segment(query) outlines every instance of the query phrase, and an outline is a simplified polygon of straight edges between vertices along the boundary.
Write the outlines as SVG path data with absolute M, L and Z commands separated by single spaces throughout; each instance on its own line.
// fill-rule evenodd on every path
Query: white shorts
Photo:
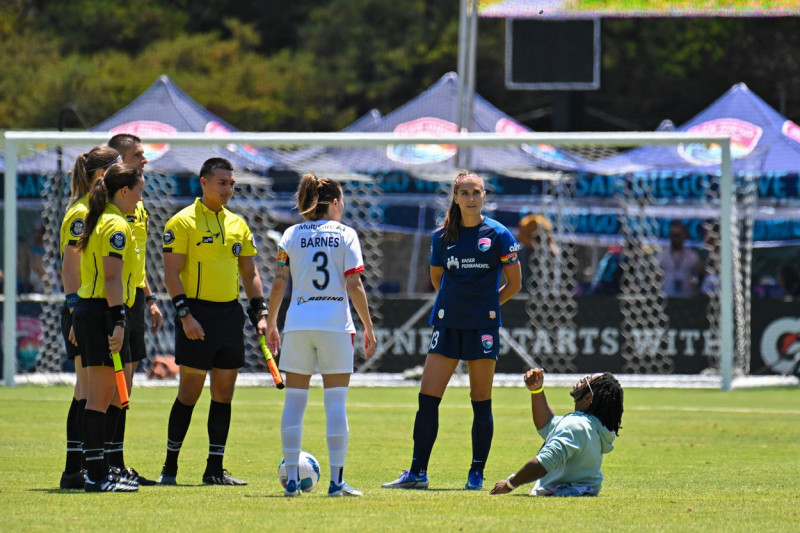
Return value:
M 353 373 L 354 339 L 354 334 L 340 332 L 309 330 L 297 330 L 284 333 L 279 366 L 282 371 L 306 375 L 311 375 L 318 372 L 322 374 L 334 374 Z

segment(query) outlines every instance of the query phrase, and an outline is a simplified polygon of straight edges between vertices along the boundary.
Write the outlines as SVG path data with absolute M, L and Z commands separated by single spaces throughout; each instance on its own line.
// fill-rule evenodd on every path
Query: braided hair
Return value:
M 621 428 L 621 420 L 623 412 L 623 390 L 618 381 L 611 373 L 606 372 L 592 379 L 591 384 L 591 388 L 593 392 L 592 401 L 585 412 L 598 418 L 605 427 L 618 435 Z

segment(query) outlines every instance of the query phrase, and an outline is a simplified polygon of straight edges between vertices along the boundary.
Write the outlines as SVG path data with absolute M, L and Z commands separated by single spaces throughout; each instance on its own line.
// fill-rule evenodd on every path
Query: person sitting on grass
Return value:
M 619 432 L 623 410 L 623 391 L 617 379 L 611 373 L 594 374 L 580 379 L 573 387 L 570 393 L 575 403 L 575 411 L 564 416 L 555 416 L 547 401 L 543 389 L 544 373 L 541 368 L 528 370 L 523 379 L 530 392 L 533 418 L 537 431 L 545 441 L 539 452 L 517 471 L 506 479 L 497 481 L 490 494 L 506 494 L 523 484 L 536 481 L 530 495 L 543 496 L 596 496 L 600 491 L 603 479 L 601 468 L 603 455 L 613 450 L 613 443 Z

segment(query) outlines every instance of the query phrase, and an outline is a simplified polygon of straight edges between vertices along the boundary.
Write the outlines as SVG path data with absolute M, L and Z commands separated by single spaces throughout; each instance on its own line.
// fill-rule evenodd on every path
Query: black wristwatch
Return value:
M 191 314 L 190 308 L 187 306 L 183 306 L 177 311 L 177 315 L 179 318 L 183 318 Z

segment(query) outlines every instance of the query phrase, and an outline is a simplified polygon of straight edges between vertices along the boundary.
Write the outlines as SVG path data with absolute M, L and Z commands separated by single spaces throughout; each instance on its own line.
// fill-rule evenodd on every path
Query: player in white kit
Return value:
M 360 244 L 355 230 L 341 223 L 344 206 L 342 187 L 333 180 L 306 173 L 301 179 L 296 195 L 296 207 L 306 220 L 287 229 L 279 243 L 276 274 L 270 291 L 267 342 L 275 354 L 282 347 L 277 322 L 278 314 L 289 279 L 292 284 L 292 292 L 283 330 L 283 347 L 280 358 L 280 369 L 286 373 L 286 397 L 281 422 L 282 446 L 288 479 L 285 489 L 285 496 L 300 495 L 298 466 L 301 449 L 303 419 L 308 400 L 310 376 L 319 371 L 323 377 L 327 440 L 331 475 L 328 496 L 362 496 L 361 492 L 344 483 L 343 472 L 349 433 L 345 403 L 353 366 L 355 328 L 350 309 L 351 299 L 364 327 L 364 356 L 369 357 L 375 351 L 376 343 L 366 295 L 360 276 L 364 268 Z

